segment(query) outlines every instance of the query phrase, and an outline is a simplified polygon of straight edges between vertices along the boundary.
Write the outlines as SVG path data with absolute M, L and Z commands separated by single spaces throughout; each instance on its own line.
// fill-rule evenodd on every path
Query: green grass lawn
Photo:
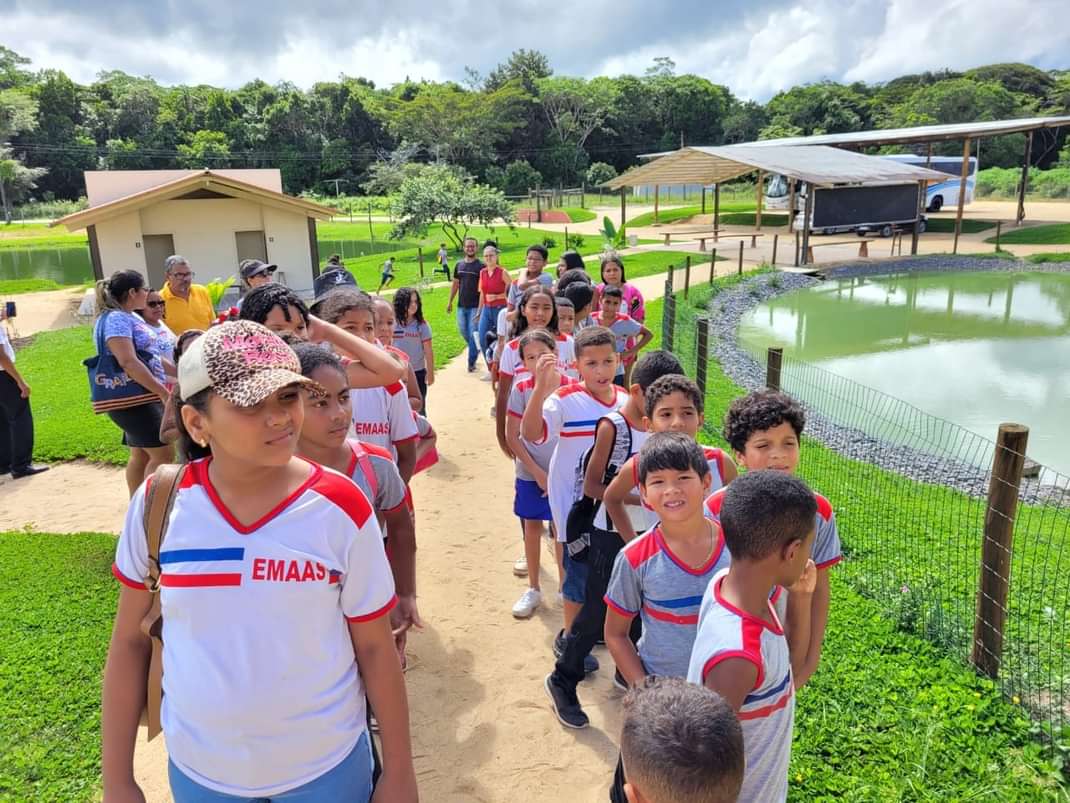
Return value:
M 5 296 L 26 293 L 56 290 L 63 289 L 65 285 L 62 285 L 55 281 L 50 279 L 0 279 L 0 294 Z
M 667 209 L 659 209 L 658 224 L 682 222 L 702 213 L 700 204 Z M 755 210 L 755 205 L 753 201 L 739 200 L 726 200 L 722 199 L 720 205 L 720 212 L 723 220 L 727 213 L 739 213 Z M 652 209 L 628 220 L 627 226 L 633 227 L 654 225 L 654 217 Z M 714 206 L 712 192 L 708 196 L 705 214 L 712 215 Z
M 45 224 L 37 223 L 14 223 L 0 225 L 0 249 L 13 249 L 44 248 L 75 245 L 88 243 L 86 231 L 68 232 L 64 227 L 50 228 Z
M 569 216 L 571 222 L 578 223 L 593 220 L 597 217 L 596 213 L 586 208 L 573 207 L 561 209 Z
M 955 229 L 955 218 L 945 218 L 927 217 L 926 222 L 926 231 L 933 233 L 953 233 Z M 995 228 L 996 222 L 970 219 L 962 219 L 961 233 L 971 234 Z M 1004 235 L 1000 240 L 1006 240 Z
M 752 212 L 731 212 L 721 215 L 721 224 L 726 225 L 746 226 L 753 227 L 756 225 L 756 213 Z M 763 212 L 762 219 L 763 226 L 775 227 L 787 225 L 787 214 L 768 213 Z
M 1070 223 L 1061 223 L 1026 227 L 1002 232 L 1000 239 L 1001 244 L 1070 244 Z M 985 242 L 994 243 L 995 238 L 989 238 Z
M 1057 263 L 1070 262 L 1070 252 L 1052 252 L 1048 253 L 1033 254 L 1025 257 L 1025 261 L 1034 264 Z

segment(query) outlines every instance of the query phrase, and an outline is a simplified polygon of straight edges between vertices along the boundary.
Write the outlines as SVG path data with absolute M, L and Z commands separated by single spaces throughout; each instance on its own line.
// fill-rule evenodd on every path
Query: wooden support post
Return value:
M 691 265 L 692 261 L 690 255 L 687 255 L 685 261 L 684 296 L 686 300 L 689 296 L 689 292 L 691 275 Z
M 995 238 L 995 251 L 997 254 L 1000 250 L 1000 242 L 1002 221 L 997 221 L 996 231 Z
M 419 268 L 419 274 L 421 279 L 423 279 L 425 275 L 424 268 L 424 263 L 422 251 L 422 247 L 418 246 L 417 253 Z
M 1015 518 L 1028 438 L 1028 428 L 1022 425 L 1006 423 L 999 427 L 988 494 L 973 637 L 972 662 L 979 672 L 993 678 L 999 676 L 1009 586 Z
M 957 254 L 958 243 L 961 231 L 961 226 L 966 194 L 966 187 L 969 170 L 969 160 L 971 149 L 971 140 L 968 136 L 964 141 L 962 165 L 960 176 L 959 191 L 955 223 L 953 247 L 953 253 Z
M 806 195 L 803 214 L 804 217 L 803 224 L 801 246 L 801 261 L 803 265 L 808 264 L 810 256 L 810 225 L 814 199 L 815 189 L 809 182 L 806 187 Z
M 772 252 L 771 263 L 774 267 L 776 264 L 777 251 L 779 234 L 774 234 Z
M 664 293 L 662 328 L 662 348 L 668 351 L 672 351 L 673 345 L 675 321 L 675 298 L 673 294 L 672 279 L 667 277 L 665 284 Z
M 714 281 L 716 268 L 717 254 L 717 249 L 713 248 L 711 251 L 711 256 L 709 278 L 709 283 L 711 287 Z
M 744 241 L 741 239 L 739 242 L 738 269 L 738 274 L 742 276 L 743 270 L 743 261 Z
M 540 188 L 538 185 L 536 188 L 536 199 L 537 221 L 541 223 L 542 222 L 541 199 L 541 193 Z
M 581 182 L 580 203 L 580 209 L 586 208 L 585 204 L 586 186 L 585 181 Z
M 704 184 L 701 189 L 701 214 L 705 215 L 706 211 L 706 188 Z
M 932 157 L 933 151 L 933 143 L 929 142 L 927 146 L 927 153 L 926 168 L 931 168 Z
M 755 229 L 760 232 L 762 225 L 763 197 L 763 188 L 764 172 L 760 170 L 758 172 L 756 192 L 756 208 Z
M 770 347 L 767 351 L 766 382 L 766 387 L 771 390 L 778 391 L 781 389 L 781 371 L 782 365 L 783 349 Z
M 714 217 L 713 221 L 714 233 L 714 241 L 718 241 L 719 225 L 720 197 L 719 183 L 714 185 Z
M 659 221 L 659 196 L 660 186 L 655 183 L 654 200 L 653 223 L 656 225 Z
M 919 227 L 925 210 L 928 181 L 918 181 L 918 195 L 917 212 L 912 234 L 911 254 L 916 255 L 918 250 L 918 246 L 920 234 Z M 893 239 L 893 250 L 894 248 L 894 237 Z M 900 241 L 900 252 L 902 246 Z
M 800 253 L 800 234 L 797 230 L 795 233 L 794 254 L 793 267 L 799 267 Z
M 626 216 L 626 187 L 621 187 L 621 196 L 620 200 L 621 204 L 621 220 L 620 225 L 622 228 L 625 226 Z
M 1016 225 L 1021 225 L 1025 218 L 1025 207 L 1024 209 L 1025 195 L 1027 190 L 1033 138 L 1033 133 L 1031 130 L 1027 135 L 1025 153 L 1019 187 L 1016 217 Z
M 710 320 L 708 315 L 697 315 L 697 333 L 695 377 L 700 393 L 701 398 L 705 399 L 707 384 L 707 368 L 709 357 L 709 340 Z
M 564 250 L 568 250 L 569 246 L 569 238 L 567 225 L 564 229 Z
M 788 216 L 787 214 L 787 229 L 790 234 L 793 228 L 793 221 L 795 214 L 796 180 L 794 179 L 788 179 L 789 183 Z

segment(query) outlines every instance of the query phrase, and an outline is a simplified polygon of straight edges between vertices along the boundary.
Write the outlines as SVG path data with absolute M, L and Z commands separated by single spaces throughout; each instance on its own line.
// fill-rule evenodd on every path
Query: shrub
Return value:
M 593 186 L 600 185 L 615 178 L 618 174 L 617 170 L 610 164 L 603 162 L 595 162 L 587 169 L 585 178 L 588 185 Z

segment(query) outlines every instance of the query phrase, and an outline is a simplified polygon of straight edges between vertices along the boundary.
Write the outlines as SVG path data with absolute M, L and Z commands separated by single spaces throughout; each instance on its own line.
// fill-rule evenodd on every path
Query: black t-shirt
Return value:
M 471 262 L 463 260 L 458 261 L 455 266 L 455 277 L 459 282 L 458 306 L 474 308 L 479 305 L 479 275 L 485 263 L 477 259 Z

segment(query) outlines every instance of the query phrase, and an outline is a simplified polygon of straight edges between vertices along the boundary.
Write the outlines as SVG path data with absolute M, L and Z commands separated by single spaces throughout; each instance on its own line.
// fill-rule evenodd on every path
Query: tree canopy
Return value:
M 271 85 L 257 79 L 235 89 L 206 86 L 170 86 L 112 69 L 83 86 L 56 69 L 38 70 L 16 51 L 0 45 L 0 144 L 8 143 L 7 161 L 38 170 L 35 190 L 22 180 L 19 187 L 43 199 L 75 199 L 85 191 L 81 172 L 88 169 L 159 169 L 179 167 L 279 167 L 287 192 L 326 191 L 338 179 L 348 191 L 385 192 L 398 189 L 419 163 L 457 165 L 481 182 L 513 194 L 532 186 L 578 185 L 596 163 L 620 172 L 636 164 L 637 154 L 689 145 L 716 145 L 772 137 L 1070 112 L 1070 73 L 1041 70 L 1025 64 L 992 64 L 963 72 L 939 71 L 901 76 L 882 84 L 822 82 L 793 87 L 762 103 L 740 99 L 726 86 L 694 74 L 677 74 L 673 60 L 660 56 L 643 74 L 583 79 L 556 72 L 546 55 L 536 50 L 517 49 L 484 78 L 470 69 L 465 83 L 405 81 L 382 88 L 363 78 L 344 76 L 303 89 L 285 82 Z M 1022 155 L 1020 136 L 985 140 L 982 153 L 983 166 L 1015 166 Z M 1034 148 L 1034 166 L 1054 164 L 1066 142 L 1065 133 Z M 956 153 L 962 144 L 946 143 L 940 152 Z

